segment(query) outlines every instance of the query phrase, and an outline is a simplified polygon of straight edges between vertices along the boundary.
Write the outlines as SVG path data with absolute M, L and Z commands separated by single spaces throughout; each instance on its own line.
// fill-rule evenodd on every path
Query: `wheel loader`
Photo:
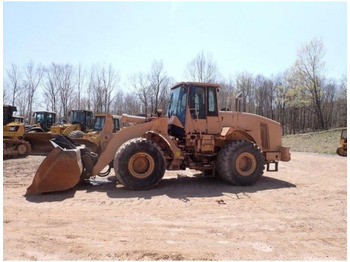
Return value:
M 23 117 L 19 117 L 13 116 L 13 112 L 17 111 L 17 107 L 8 105 L 3 105 L 3 158 L 5 159 L 10 158 L 25 157 L 30 154 L 31 150 L 31 146 L 28 142 L 23 139 L 23 136 L 25 132 L 25 127 L 23 121 Z M 22 118 L 22 122 L 20 121 Z
M 336 153 L 340 156 L 345 156 L 346 158 L 347 154 L 347 129 L 342 129 L 341 132 L 340 145 L 341 145 L 338 149 L 337 147 Z
M 33 120 L 35 124 L 27 128 L 27 132 L 48 132 L 50 131 L 52 126 L 56 123 L 56 114 L 55 112 L 45 111 L 35 111 L 33 114 Z
M 159 110 L 155 117 L 142 117 L 122 115 L 122 123 L 135 123 L 113 134 L 113 125 L 111 116 L 107 117 L 101 136 L 99 144 L 102 150 L 98 155 L 94 153 L 86 147 L 78 144 L 68 138 L 60 136 L 51 141 L 55 148 L 43 161 L 36 172 L 32 183 L 27 190 L 26 195 L 33 195 L 43 193 L 70 189 L 80 182 L 100 174 L 106 166 L 113 165 L 117 180 L 126 188 L 132 190 L 144 190 L 152 188 L 161 182 L 166 170 L 182 170 L 189 168 L 201 171 L 205 176 L 217 176 L 232 184 L 244 186 L 252 185 L 262 176 L 266 165 L 266 171 L 278 171 L 278 161 L 289 161 L 291 157 L 288 147 L 282 147 L 282 131 L 279 123 L 264 117 L 238 111 L 219 111 L 218 99 L 219 85 L 210 83 L 182 82 L 171 88 L 171 96 L 166 116 Z M 239 107 L 240 99 L 235 100 Z

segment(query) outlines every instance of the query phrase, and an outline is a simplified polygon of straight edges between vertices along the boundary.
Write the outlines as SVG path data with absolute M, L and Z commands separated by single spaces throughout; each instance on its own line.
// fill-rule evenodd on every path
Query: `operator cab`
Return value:
M 93 129 L 97 131 L 102 131 L 103 128 L 106 120 L 106 115 L 104 114 L 100 115 L 96 115 L 95 121 L 94 123 L 94 127 Z M 119 121 L 121 117 L 116 115 L 112 115 L 113 121 L 114 126 L 113 133 L 115 133 L 120 130 L 120 121 Z
M 51 126 L 55 124 L 56 120 L 56 113 L 47 111 L 38 111 L 34 112 L 33 116 L 35 120 L 35 124 L 40 124 L 40 127 L 46 132 L 50 130 Z
M 4 126 L 8 124 L 9 123 L 13 122 L 13 112 L 16 112 L 17 110 L 18 109 L 14 106 L 7 105 L 3 105 L 3 124 Z
M 220 86 L 216 84 L 206 83 L 184 82 L 178 84 L 171 89 L 170 101 L 167 114 L 169 118 L 169 134 L 176 136 L 184 136 L 190 133 L 195 133 L 216 134 L 220 132 L 220 126 L 218 114 L 217 93 Z
M 74 124 L 79 124 L 81 125 L 81 129 L 84 133 L 86 130 L 87 129 L 91 129 L 92 127 L 93 115 L 92 111 L 86 110 L 72 110 L 72 119 L 71 123 Z

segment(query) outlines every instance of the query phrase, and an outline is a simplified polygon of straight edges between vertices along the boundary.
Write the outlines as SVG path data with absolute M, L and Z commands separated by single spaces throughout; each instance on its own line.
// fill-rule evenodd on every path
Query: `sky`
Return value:
M 3 64 L 4 74 L 11 64 L 24 65 L 31 60 L 36 64 L 48 65 L 52 62 L 59 63 L 81 64 L 88 67 L 94 64 L 112 64 L 119 72 L 124 82 L 133 74 L 150 70 L 153 61 L 163 61 L 167 74 L 178 81 L 186 80 L 184 73 L 187 63 L 196 57 L 199 52 L 212 56 L 222 76 L 226 78 L 238 72 L 246 71 L 255 75 L 260 74 L 267 76 L 275 75 L 284 71 L 294 64 L 298 49 L 315 38 L 321 38 L 327 51 L 325 58 L 328 77 L 339 79 L 347 72 L 347 37 L 346 32 L 347 10 L 346 2 L 3 2 Z

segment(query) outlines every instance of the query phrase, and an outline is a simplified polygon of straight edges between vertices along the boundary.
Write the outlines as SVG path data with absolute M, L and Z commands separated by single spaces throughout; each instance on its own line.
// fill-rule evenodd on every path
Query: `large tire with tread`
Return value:
M 163 177 L 165 172 L 165 160 L 164 155 L 160 147 L 156 145 L 153 141 L 143 138 L 135 138 L 124 143 L 118 150 L 114 159 L 114 169 L 118 181 L 128 189 L 133 190 L 144 190 L 152 188 L 158 184 Z
M 223 180 L 232 184 L 244 186 L 248 186 L 253 184 L 263 175 L 264 167 L 264 158 L 263 154 L 258 146 L 252 142 L 243 140 L 239 140 L 230 142 L 220 150 L 217 159 L 217 168 L 218 174 Z
M 19 143 L 16 148 L 18 153 L 19 157 L 27 157 L 31 152 L 31 146 L 29 142 L 25 141 L 22 142 L 24 143 Z
M 347 149 L 344 147 L 339 147 L 338 149 L 337 147 L 336 153 L 340 156 L 346 157 L 347 155 Z
M 79 130 L 76 130 L 71 132 L 68 134 L 68 137 L 73 139 L 76 138 L 83 138 L 84 134 L 85 133 Z

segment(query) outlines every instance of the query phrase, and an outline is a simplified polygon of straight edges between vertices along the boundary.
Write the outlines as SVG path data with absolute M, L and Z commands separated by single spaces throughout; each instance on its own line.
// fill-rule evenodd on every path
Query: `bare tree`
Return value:
M 92 110 L 93 105 L 92 98 L 92 93 L 94 89 L 94 78 L 95 70 L 93 65 L 90 70 L 89 79 L 87 94 L 87 110 Z
M 142 112 L 146 114 L 149 112 L 150 108 L 152 94 L 152 90 L 150 87 L 149 78 L 146 74 L 140 73 L 136 73 L 138 74 L 135 74 L 129 79 L 132 86 L 137 96 L 141 102 L 143 108 Z
M 47 110 L 54 111 L 52 112 L 57 112 L 58 102 L 59 98 L 58 93 L 59 95 L 58 82 L 58 77 L 56 77 L 59 72 L 59 66 L 53 63 L 44 71 L 46 72 L 44 80 L 43 88 L 45 100 L 49 103 L 47 103 Z
M 347 76 L 343 75 L 340 80 L 339 82 L 337 94 L 336 100 L 337 98 L 336 112 L 336 116 L 333 118 L 337 119 L 336 126 L 340 126 L 342 127 L 347 126 Z
M 89 108 L 92 107 L 95 112 L 103 113 L 101 112 L 109 113 L 111 110 L 111 105 L 115 97 L 118 84 L 119 84 L 120 78 L 119 73 L 113 68 L 111 64 L 106 68 L 105 66 L 101 67 L 96 65 L 91 68 L 89 84 L 88 85 L 88 101 L 91 100 L 92 104 L 89 103 Z
M 30 118 L 32 114 L 32 109 L 34 100 L 34 96 L 41 82 L 44 72 L 44 68 L 40 65 L 39 65 L 35 67 L 34 63 L 31 61 L 27 64 L 25 71 L 25 80 L 24 87 L 26 91 L 27 95 L 27 116 Z
M 5 93 L 5 86 L 6 88 L 6 93 L 8 93 L 9 98 L 11 95 L 11 103 L 14 107 L 16 104 L 16 100 L 19 94 L 21 87 L 23 81 L 21 73 L 17 65 L 13 64 L 12 64 L 10 70 L 6 70 L 8 79 L 8 81 L 7 85 L 4 85 L 4 95 Z
M 89 87 L 91 92 L 91 97 L 92 107 L 94 112 L 102 113 L 103 111 L 103 97 L 104 97 L 103 93 L 103 89 L 100 75 L 99 74 L 99 69 L 97 66 L 93 66 L 91 70 Z
M 102 85 L 103 98 L 104 108 L 104 112 L 109 113 L 111 104 L 114 98 L 114 92 L 120 80 L 120 76 L 119 75 L 114 69 L 110 63 L 107 70 L 105 67 L 102 67 L 101 72 L 100 70 L 99 75 L 100 81 Z
M 324 86 L 322 86 L 322 79 L 324 75 L 325 65 L 323 59 L 326 53 L 323 43 L 320 39 L 315 38 L 305 45 L 298 51 L 297 58 L 295 65 L 298 73 L 305 87 L 311 96 L 312 102 L 317 118 L 319 122 L 319 126 L 322 130 L 326 128 L 326 124 L 324 120 L 324 116 L 322 108 L 322 94 Z
M 120 115 L 125 114 L 134 115 L 140 113 L 141 111 L 139 100 L 135 93 L 124 92 L 120 89 L 116 94 L 114 99 L 112 103 L 112 108 L 111 112 L 114 114 Z
M 154 61 L 152 65 L 151 70 L 149 74 L 149 79 L 152 97 L 151 95 L 151 112 L 156 114 L 156 110 L 160 108 L 159 107 L 160 104 L 164 104 L 164 100 L 166 99 L 167 95 L 167 90 L 169 87 L 170 79 L 167 75 L 164 69 L 164 65 L 163 62 L 159 61 Z
M 242 95 L 243 101 L 243 107 L 242 109 L 244 112 L 255 113 L 255 94 L 254 83 L 254 79 L 253 75 L 246 72 L 237 75 L 236 80 L 236 87 L 238 91 Z
M 120 115 L 124 113 L 125 113 L 125 102 L 124 104 L 125 95 L 123 91 L 121 90 L 120 90 L 116 93 L 115 98 L 112 104 L 112 112 L 116 114 Z
M 204 82 L 218 82 L 220 77 L 216 64 L 213 59 L 211 55 L 204 55 L 204 52 L 202 51 L 192 60 L 187 64 L 185 72 L 185 76 L 189 81 Z
M 77 109 L 82 109 L 81 104 L 81 95 L 83 90 L 84 80 L 85 75 L 84 74 L 83 69 L 81 64 L 79 64 L 77 70 L 77 81 L 76 85 L 77 89 Z
M 68 112 L 70 107 L 71 109 L 71 104 L 73 99 L 74 89 L 74 69 L 72 65 L 70 64 L 66 64 L 62 65 L 56 65 L 57 67 L 55 73 L 55 81 L 57 81 L 59 98 L 60 98 L 60 110 L 59 115 L 63 117 L 64 121 L 68 119 Z
M 9 102 L 9 85 L 4 79 L 3 84 L 3 102 L 4 104 L 8 104 Z
M 221 84 L 220 82 L 221 87 L 219 90 L 219 95 L 218 97 L 220 109 L 225 110 L 234 110 L 233 105 L 234 107 L 234 103 L 233 100 L 235 95 L 236 89 L 235 84 L 235 80 L 230 74 L 230 77 L 226 80 L 222 80 Z

